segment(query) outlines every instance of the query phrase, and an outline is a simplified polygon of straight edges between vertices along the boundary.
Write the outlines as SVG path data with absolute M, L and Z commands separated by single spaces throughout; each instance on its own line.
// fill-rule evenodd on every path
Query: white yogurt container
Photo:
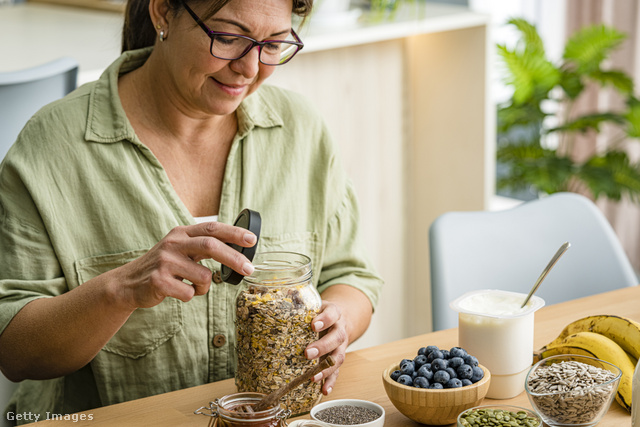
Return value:
M 458 345 L 477 358 L 491 373 L 491 381 L 486 397 L 496 399 L 506 399 L 514 397 L 523 392 L 525 377 L 533 361 L 534 329 L 534 313 L 545 304 L 543 299 L 533 295 L 525 307 L 520 308 L 527 295 L 513 292 L 497 290 L 480 290 L 466 293 L 452 302 L 449 306 L 458 312 Z

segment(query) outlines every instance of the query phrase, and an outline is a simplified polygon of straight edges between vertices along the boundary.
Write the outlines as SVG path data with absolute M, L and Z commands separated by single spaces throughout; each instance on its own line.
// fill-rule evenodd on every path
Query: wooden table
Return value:
M 351 398 L 370 400 L 384 406 L 386 413 L 385 427 L 420 426 L 397 411 L 385 394 L 381 374 L 387 366 L 405 357 L 413 357 L 420 347 L 433 344 L 446 349 L 457 345 L 457 329 L 449 329 L 393 342 L 348 353 L 345 363 L 340 369 L 340 376 L 332 394 L 324 399 Z M 222 381 L 79 413 L 93 418 L 89 421 L 39 421 L 38 426 L 137 426 L 149 425 L 156 426 L 207 426 L 210 418 L 193 414 L 194 410 L 214 399 L 236 391 L 233 379 Z M 584 316 L 598 314 L 616 314 L 640 321 L 640 285 L 542 308 L 535 314 L 535 348 L 539 347 L 554 339 L 566 323 Z M 630 415 L 615 402 L 597 427 L 625 427 L 630 425 Z M 523 393 L 515 398 L 498 402 L 531 408 L 527 396 Z M 496 402 L 486 398 L 484 404 Z

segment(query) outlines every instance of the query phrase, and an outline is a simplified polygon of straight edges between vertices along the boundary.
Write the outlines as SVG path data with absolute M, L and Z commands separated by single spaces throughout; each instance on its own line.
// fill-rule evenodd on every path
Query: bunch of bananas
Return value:
M 551 356 L 561 354 L 575 354 L 593 357 L 612 363 L 622 370 L 622 375 L 616 395 L 616 401 L 623 407 L 629 411 L 631 410 L 632 386 L 632 379 L 637 361 L 640 357 L 640 323 L 628 318 L 612 315 L 595 315 L 579 319 L 567 325 L 558 337 L 534 354 L 534 359 L 539 360 Z

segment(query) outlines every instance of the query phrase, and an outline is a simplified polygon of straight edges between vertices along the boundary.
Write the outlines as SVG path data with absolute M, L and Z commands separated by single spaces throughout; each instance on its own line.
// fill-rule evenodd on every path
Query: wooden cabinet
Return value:
M 294 60 L 274 73 L 270 82 L 305 94 L 318 106 L 342 149 L 345 165 L 358 191 L 364 236 L 371 255 L 387 284 L 368 333 L 351 348 L 361 348 L 431 330 L 428 227 L 437 216 L 449 210 L 484 210 L 493 191 L 494 150 L 494 119 L 488 98 L 488 18 L 461 8 L 427 3 L 411 14 L 402 14 L 393 22 L 354 25 L 350 28 L 334 28 L 331 32 L 311 27 L 302 37 L 306 47 Z

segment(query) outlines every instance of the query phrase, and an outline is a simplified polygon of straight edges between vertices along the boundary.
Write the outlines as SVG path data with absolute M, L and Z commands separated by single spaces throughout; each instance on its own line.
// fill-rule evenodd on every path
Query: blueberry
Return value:
M 451 379 L 449 374 L 447 371 L 443 370 L 439 370 L 434 373 L 433 381 L 438 383 L 445 384 Z
M 418 376 L 424 377 L 425 378 L 430 381 L 433 379 L 433 375 L 434 375 L 433 371 L 432 371 L 425 366 L 423 365 L 418 371 Z
M 468 354 L 463 348 L 459 347 L 454 347 L 450 349 L 450 354 L 452 358 L 455 357 L 461 357 L 461 358 Z
M 440 350 L 438 346 L 432 345 L 430 345 L 426 347 L 425 351 L 425 355 L 427 355 L 427 356 L 433 351 L 438 351 Z
M 449 359 L 451 357 L 450 354 L 449 350 L 441 350 L 441 351 L 443 355 L 443 359 Z
M 446 370 L 450 375 L 451 380 L 452 379 L 457 378 L 457 375 L 456 370 L 450 367 L 447 367 Z
M 457 368 L 456 372 L 459 379 L 467 379 L 471 380 L 471 379 L 473 375 L 473 369 L 470 365 L 466 364 L 463 364 Z
M 427 349 L 426 347 L 422 347 L 418 350 L 417 354 L 420 355 L 425 355 L 426 357 L 427 353 Z
M 444 357 L 442 351 L 438 350 L 434 350 L 427 355 L 427 360 L 430 364 L 433 360 L 438 359 L 443 359 Z
M 457 357 L 452 357 L 448 362 L 448 366 L 454 369 L 456 369 L 460 366 L 464 364 L 464 361 L 462 357 L 456 356 Z
M 418 376 L 417 371 L 414 371 L 411 375 L 412 379 L 414 379 Z
M 444 370 L 448 367 L 448 361 L 444 360 L 445 359 L 437 358 L 439 359 L 434 359 L 431 363 L 431 368 L 433 371 Z
M 408 361 L 404 361 L 400 366 L 400 370 L 403 374 L 412 375 L 415 370 L 415 366 L 413 362 L 414 361 L 409 360 Z
M 424 355 L 417 355 L 413 360 L 415 367 L 415 369 L 418 369 L 423 365 L 427 363 L 427 357 Z
M 412 386 L 413 382 L 413 381 L 410 375 L 402 374 L 397 380 L 398 383 L 405 385 Z
M 419 388 L 428 388 L 430 384 L 429 385 L 429 381 L 425 378 L 421 376 L 417 376 L 413 381 L 413 386 Z
M 435 383 L 431 383 L 431 386 L 430 384 L 429 389 L 443 389 L 444 387 L 441 383 L 433 382 Z
M 457 388 L 462 387 L 462 381 L 456 378 L 453 378 L 449 380 L 446 385 L 445 388 Z
M 473 384 L 471 380 L 469 379 L 462 379 L 461 382 L 463 387 L 466 386 L 471 385 Z
M 390 375 L 391 379 L 395 381 L 397 381 L 397 380 L 402 373 L 400 370 L 394 370 Z
M 484 377 L 484 373 L 482 369 L 480 367 L 476 366 L 472 368 L 473 372 L 473 374 L 471 378 L 471 381 L 474 383 L 480 380 Z
M 403 366 L 401 365 L 407 362 L 413 362 L 413 359 L 409 359 L 405 358 L 400 361 L 399 366 Z
M 429 370 L 432 371 L 432 367 L 431 363 L 427 363 L 421 367 L 424 367 Z
M 476 357 L 468 354 L 467 355 L 463 357 L 463 359 L 465 362 L 465 364 L 472 366 L 478 366 L 478 361 Z

